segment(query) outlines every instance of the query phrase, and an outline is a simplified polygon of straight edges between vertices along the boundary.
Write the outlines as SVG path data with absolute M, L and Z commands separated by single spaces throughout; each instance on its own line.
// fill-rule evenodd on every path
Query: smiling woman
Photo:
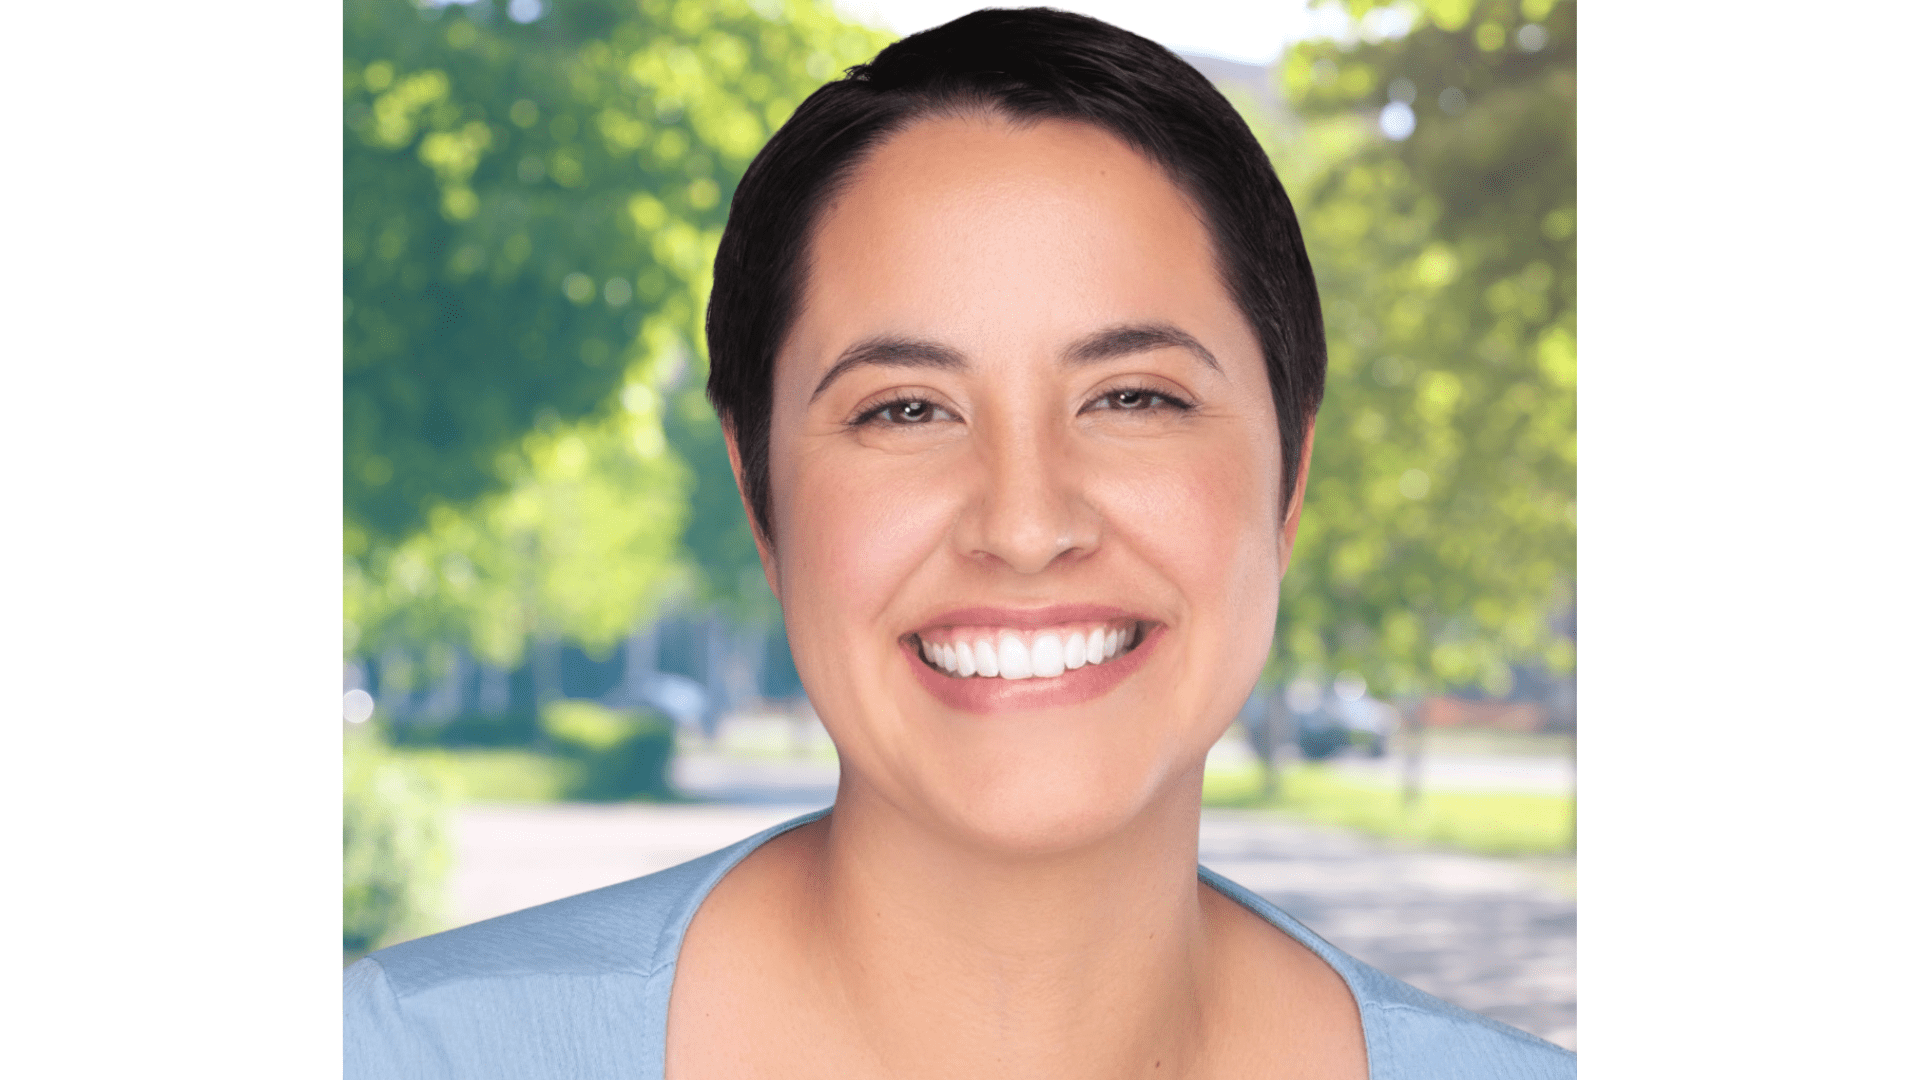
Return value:
M 1253 687 L 1268 651 L 1303 494 L 1326 357 L 1311 273 L 1286 194 L 1244 123 L 1200 75 L 1157 45 L 1090 19 L 1039 9 L 980 12 L 900 42 L 810 98 L 756 160 L 736 193 L 708 311 L 712 393 L 804 684 L 840 755 L 835 806 L 665 873 L 378 952 L 348 972 L 348 1072 L 368 1076 L 1162 1076 L 1201 1077 L 1572 1076 L 1570 1053 L 1449 1006 L 1356 962 L 1259 898 L 1196 865 L 1203 761 Z

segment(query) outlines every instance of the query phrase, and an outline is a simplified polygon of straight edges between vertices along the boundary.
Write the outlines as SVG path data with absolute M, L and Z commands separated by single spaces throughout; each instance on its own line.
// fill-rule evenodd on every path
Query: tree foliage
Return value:
M 643 616 L 685 583 L 679 545 L 685 514 L 686 469 L 667 451 L 659 423 L 657 395 L 643 383 L 632 383 L 621 396 L 625 404 L 611 416 L 572 425 L 549 424 L 526 436 L 501 465 L 509 486 L 457 508 L 441 504 L 430 510 L 428 523 L 399 544 L 380 547 L 348 563 L 346 600 L 347 652 L 370 652 L 396 645 L 450 642 L 466 645 L 482 659 L 507 668 L 519 664 L 527 641 L 570 639 L 597 653 L 608 651 Z
M 504 0 L 424 9 L 402 0 L 348 0 L 345 13 L 345 460 L 350 652 L 394 641 L 466 640 L 493 658 L 516 657 L 525 633 L 599 644 L 626 630 L 677 576 L 671 560 L 684 528 L 696 589 L 743 597 L 741 565 L 753 552 L 711 412 L 699 398 L 704 346 L 700 323 L 724 210 L 745 164 L 808 91 L 840 69 L 871 55 L 885 38 L 841 21 L 817 0 L 558 0 L 526 26 L 509 19 Z M 649 449 L 664 431 L 680 454 Z
M 1570 670 L 1572 643 L 1554 620 L 1571 605 L 1575 522 L 1575 312 L 1574 3 L 1549 0 L 1426 0 L 1403 36 L 1300 44 L 1285 57 L 1282 75 L 1287 98 L 1306 124 L 1297 145 L 1274 144 L 1282 174 L 1294 187 L 1326 310 L 1330 355 L 1328 395 L 1318 423 L 1306 512 L 1283 600 L 1278 653 L 1283 665 L 1305 670 L 1354 669 L 1388 692 L 1403 693 L 1471 683 L 1502 692 L 1518 663 Z M 1382 113 L 1396 102 L 1411 109 L 1416 126 L 1398 142 L 1383 135 Z M 1379 4 L 1358 0 L 1348 6 L 1362 26 L 1377 25 Z

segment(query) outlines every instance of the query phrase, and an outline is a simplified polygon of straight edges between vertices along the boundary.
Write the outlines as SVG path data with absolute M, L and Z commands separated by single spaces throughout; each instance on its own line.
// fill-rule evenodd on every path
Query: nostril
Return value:
M 1057 467 L 1059 463 L 1022 460 L 1020 468 L 1007 470 L 1007 476 L 995 477 L 969 509 L 955 537 L 970 556 L 1026 574 L 1038 573 L 1062 562 L 1082 559 L 1099 547 L 1102 529 L 1100 514 L 1076 491 L 1068 469 Z

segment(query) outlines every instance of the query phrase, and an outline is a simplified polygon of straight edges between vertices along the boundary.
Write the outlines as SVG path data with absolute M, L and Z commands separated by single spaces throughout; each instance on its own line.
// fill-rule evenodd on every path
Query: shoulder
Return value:
M 1568 1050 L 1520 1030 L 1460 1008 L 1390 976 L 1342 952 L 1264 898 L 1210 871 L 1203 870 L 1203 879 L 1321 957 L 1345 981 L 1361 1013 L 1371 1080 L 1573 1080 L 1576 1056 Z
M 523 1078 L 622 1074 L 658 1076 L 668 996 L 682 938 L 696 909 L 717 880 L 767 838 L 814 816 L 810 815 L 668 870 L 379 950 L 346 969 L 345 980 L 345 1076 L 359 1080 L 497 1076 Z
M 1576 1057 L 1571 1051 L 1513 1027 L 1454 1006 L 1348 957 L 1354 971 L 1345 973 L 1362 1010 L 1374 1080 L 1574 1080 Z
M 727 862 L 730 850 L 722 850 L 661 872 L 388 947 L 369 956 L 384 970 L 397 995 L 404 998 L 458 982 L 536 976 L 649 975 L 672 959 L 672 950 L 663 947 L 678 916 L 703 895 L 718 864 Z
M 345 975 L 344 1055 L 348 1080 L 513 1076 L 530 1078 L 627 1072 L 645 1076 L 651 1043 L 649 1013 L 663 1010 L 673 957 L 662 949 L 680 907 L 694 899 L 718 853 L 671 870 L 380 950 L 349 967 Z

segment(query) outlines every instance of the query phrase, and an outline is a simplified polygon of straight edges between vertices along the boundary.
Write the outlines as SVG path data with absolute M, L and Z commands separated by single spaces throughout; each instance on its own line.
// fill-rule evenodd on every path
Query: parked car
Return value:
M 1298 679 L 1286 689 L 1285 701 L 1292 717 L 1296 741 L 1302 757 L 1311 760 L 1324 760 L 1355 749 L 1371 757 L 1383 757 L 1398 722 L 1397 712 L 1390 706 L 1367 695 L 1365 680 L 1353 673 L 1342 673 L 1328 689 L 1309 679 Z
M 709 714 L 709 696 L 705 687 L 691 679 L 667 672 L 655 672 L 648 676 L 642 684 L 640 694 L 642 701 L 672 718 L 679 728 L 692 730 L 704 730 L 703 724 Z

